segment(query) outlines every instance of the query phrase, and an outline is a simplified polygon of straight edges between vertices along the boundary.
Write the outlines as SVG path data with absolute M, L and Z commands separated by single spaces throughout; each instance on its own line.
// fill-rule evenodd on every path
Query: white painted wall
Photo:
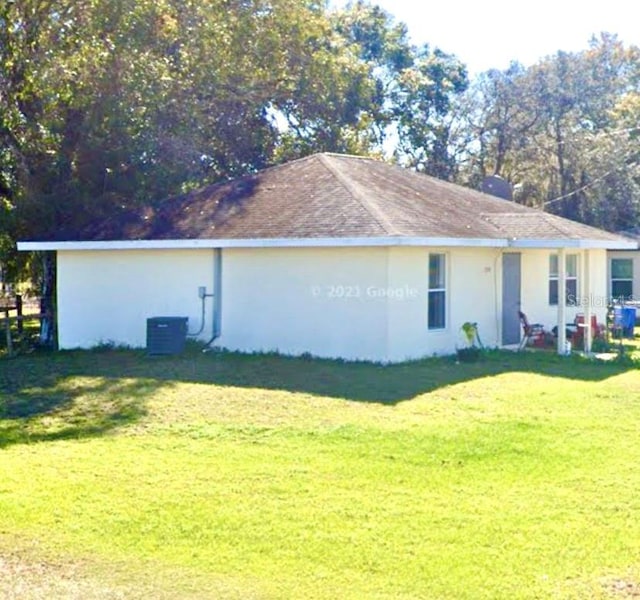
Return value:
M 389 248 L 389 289 L 394 290 L 414 290 L 418 293 L 407 299 L 401 295 L 389 300 L 389 360 L 398 361 L 437 354 L 450 354 L 466 343 L 460 328 L 465 321 L 477 322 L 481 341 L 488 346 L 496 346 L 498 337 L 496 306 L 496 285 L 495 258 L 500 252 L 492 249 L 438 248 Z M 446 256 L 447 276 L 447 327 L 442 330 L 429 330 L 427 317 L 428 289 L 428 253 L 441 253 Z
M 502 259 L 500 249 L 487 249 L 463 248 L 451 253 L 451 321 L 455 338 L 461 340 L 460 328 L 465 321 L 478 322 L 478 329 L 482 342 L 489 347 L 499 346 L 501 338 L 501 263 Z
M 384 248 L 264 249 L 230 249 L 223 252 L 223 308 L 221 346 L 239 350 L 273 350 L 293 354 L 305 352 L 320 356 L 383 361 L 399 361 L 432 355 L 452 353 L 463 341 L 460 330 L 462 323 L 469 320 L 478 322 L 483 343 L 497 345 L 495 261 L 498 251 L 486 249 L 435 249 L 404 247 Z M 444 252 L 447 257 L 448 279 L 448 310 L 447 327 L 440 331 L 429 331 L 427 326 L 428 252 Z
M 89 347 L 108 342 L 138 347 L 146 346 L 146 318 L 156 316 L 188 316 L 190 330 L 195 331 L 200 327 L 201 302 L 198 296 L 198 286 L 206 286 L 211 293 L 213 282 L 213 250 L 117 250 L 113 251 L 57 251 L 57 289 L 59 344 L 61 348 Z M 211 334 L 211 303 L 207 299 L 207 326 L 201 337 L 205 338 Z
M 522 311 L 526 313 L 531 323 L 542 323 L 549 332 L 557 324 L 558 314 L 557 306 L 549 304 L 548 297 L 549 267 L 549 255 L 556 252 L 549 250 L 528 250 L 522 253 L 522 284 L 521 299 Z M 585 279 L 583 271 L 585 250 L 566 250 L 567 254 L 578 253 L 578 287 L 579 305 L 574 307 L 568 306 L 566 310 L 566 319 L 568 323 L 573 322 L 577 313 L 584 313 L 586 301 L 591 302 L 591 312 L 596 315 L 599 323 L 605 323 L 607 302 L 607 267 L 606 250 L 594 249 L 587 251 L 591 254 L 589 259 L 590 273 L 590 290 L 585 289 Z
M 222 262 L 223 266 L 222 285 L 223 290 L 222 333 L 218 345 L 235 350 L 277 351 L 287 354 L 311 353 L 318 356 L 354 359 L 384 360 L 387 346 L 387 300 L 370 298 L 368 288 L 387 288 L 387 248 L 265 248 L 261 249 L 224 249 Z
M 286 354 L 310 353 L 317 356 L 380 361 L 400 361 L 438 354 L 449 354 L 465 343 L 460 328 L 465 321 L 477 322 L 483 343 L 491 347 L 499 346 L 501 337 L 502 259 L 501 250 L 488 248 L 351 247 L 341 248 L 229 248 L 222 251 L 222 319 L 219 346 L 242 351 L 276 351 Z M 58 251 L 58 279 L 59 343 L 61 348 L 90 347 L 107 341 L 142 348 L 146 342 L 146 318 L 154 316 L 188 316 L 191 332 L 199 328 L 201 304 L 197 294 L 199 285 L 213 291 L 214 252 L 210 250 L 166 250 Z M 548 250 L 522 250 L 522 307 L 532 322 L 541 322 L 550 330 L 557 321 L 557 308 L 548 304 Z M 447 258 L 447 327 L 440 331 L 427 330 L 428 253 L 444 253 Z M 599 322 L 604 320 L 607 292 L 607 259 L 605 250 L 591 250 L 592 299 Z M 209 297 L 206 306 L 206 327 L 200 339 L 210 338 L 212 302 Z M 571 320 L 584 308 L 569 308 L 567 318 Z M 598 298 L 605 298 L 603 305 L 598 307 Z

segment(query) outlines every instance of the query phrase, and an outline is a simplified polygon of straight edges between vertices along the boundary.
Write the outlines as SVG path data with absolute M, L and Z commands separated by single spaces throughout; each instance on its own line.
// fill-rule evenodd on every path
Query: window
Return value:
M 633 259 L 611 259 L 611 299 L 628 300 L 633 300 Z
M 566 305 L 575 307 L 578 303 L 578 279 L 577 275 L 578 269 L 578 262 L 576 254 L 570 254 L 565 256 Z M 549 258 L 549 305 L 558 305 L 558 254 L 552 254 Z
M 444 329 L 446 324 L 446 280 L 445 273 L 446 263 L 444 254 L 429 254 L 429 280 L 428 303 L 428 329 Z

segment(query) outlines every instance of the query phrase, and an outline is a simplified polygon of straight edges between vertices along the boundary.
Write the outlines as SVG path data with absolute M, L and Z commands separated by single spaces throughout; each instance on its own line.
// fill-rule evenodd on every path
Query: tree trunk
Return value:
M 55 252 L 44 252 L 42 255 L 42 284 L 40 306 L 41 317 L 40 340 L 40 344 L 44 347 L 52 349 L 56 349 L 57 343 L 56 308 L 55 295 L 56 289 L 55 256 Z

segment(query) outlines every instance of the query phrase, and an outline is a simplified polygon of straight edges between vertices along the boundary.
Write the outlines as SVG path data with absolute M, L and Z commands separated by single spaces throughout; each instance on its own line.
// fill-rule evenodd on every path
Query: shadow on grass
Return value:
M 163 381 L 117 379 L 97 376 L 78 380 L 56 372 L 55 368 L 44 369 L 38 362 L 46 360 L 44 356 L 35 361 L 7 360 L 0 362 L 0 449 L 11 444 L 47 441 L 102 435 L 117 428 L 137 421 L 146 414 L 145 400 L 154 389 L 163 386 Z
M 561 357 L 552 352 L 524 352 L 489 351 L 476 363 L 457 363 L 451 358 L 434 358 L 402 364 L 384 366 L 368 363 L 352 363 L 306 358 L 293 358 L 269 354 L 203 353 L 193 346 L 180 356 L 149 357 L 142 351 L 123 350 L 81 351 L 36 354 L 0 361 L 0 427 L 5 423 L 4 433 L 0 428 L 0 447 L 11 439 L 27 436 L 30 441 L 103 434 L 114 428 L 137 420 L 145 414 L 145 401 L 155 390 L 180 382 L 189 382 L 298 392 L 357 401 L 395 404 L 442 387 L 507 372 L 527 372 L 572 380 L 601 381 L 632 369 L 638 369 L 638 363 L 631 361 L 601 363 L 575 356 Z M 64 420 L 59 427 L 52 427 L 50 421 L 57 418 Z
M 588 381 L 602 381 L 627 371 L 637 369 L 640 363 L 631 361 L 598 362 L 578 356 L 562 357 L 552 352 L 533 352 L 517 353 L 505 351 L 489 351 L 476 363 L 458 363 L 453 357 L 431 358 L 412 362 L 384 366 L 367 363 L 354 363 L 264 355 L 223 354 L 202 357 L 184 358 L 183 373 L 173 360 L 173 373 L 166 372 L 166 377 L 181 381 L 185 380 L 207 382 L 223 385 L 292 391 L 356 401 L 395 404 L 447 386 L 508 372 L 526 372 L 566 379 Z

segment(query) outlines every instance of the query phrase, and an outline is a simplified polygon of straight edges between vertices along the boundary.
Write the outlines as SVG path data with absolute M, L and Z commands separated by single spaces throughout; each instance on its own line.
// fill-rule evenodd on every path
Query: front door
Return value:
M 520 324 L 519 313 L 521 304 L 520 300 L 521 292 L 521 257 L 520 253 L 503 253 L 502 270 L 502 344 L 507 345 L 518 344 L 520 341 Z

